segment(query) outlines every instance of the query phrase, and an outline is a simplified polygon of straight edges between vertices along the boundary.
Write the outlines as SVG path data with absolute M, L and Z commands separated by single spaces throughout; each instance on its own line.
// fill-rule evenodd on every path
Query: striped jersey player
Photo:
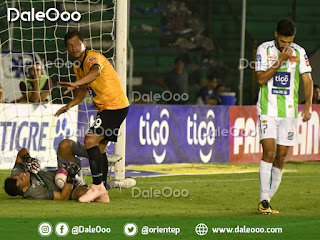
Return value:
M 270 201 L 276 192 L 280 184 L 283 171 L 284 162 L 290 146 L 294 146 L 296 133 L 298 113 L 298 93 L 300 74 L 304 83 L 305 98 L 306 100 L 302 113 L 302 121 L 308 121 L 311 117 L 311 112 L 313 85 L 311 75 L 311 68 L 305 50 L 301 47 L 293 42 L 296 32 L 296 27 L 294 22 L 288 19 L 282 19 L 278 23 L 275 33 L 275 40 L 262 43 L 257 50 L 255 69 L 260 89 L 257 105 L 258 122 L 260 133 L 260 137 L 263 149 L 263 154 L 259 169 L 260 185 L 260 202 L 258 206 L 258 212 L 262 214 L 274 214 L 279 212 L 271 208 Z
M 284 118 L 291 117 L 298 118 L 298 95 L 300 74 L 311 73 L 311 67 L 306 53 L 304 49 L 293 42 L 290 46 L 292 50 L 292 56 L 282 64 L 273 77 L 265 84 L 261 86 L 257 106 L 257 111 L 258 115 L 266 115 Z M 273 66 L 277 62 L 280 57 L 281 53 L 277 47 L 275 40 L 262 43 L 257 50 L 255 70 L 258 72 L 264 72 Z

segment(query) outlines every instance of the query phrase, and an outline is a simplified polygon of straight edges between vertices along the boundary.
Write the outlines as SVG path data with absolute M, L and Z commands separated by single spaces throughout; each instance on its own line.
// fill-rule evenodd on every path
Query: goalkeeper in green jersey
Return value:
M 260 186 L 260 202 L 258 208 L 258 212 L 264 214 L 274 214 L 279 212 L 271 208 L 269 202 L 276 192 L 280 184 L 282 176 L 284 163 L 286 157 L 290 146 L 294 146 L 295 142 L 297 123 L 298 117 L 304 122 L 308 121 L 311 117 L 312 109 L 312 102 L 313 82 L 311 76 L 311 67 L 305 50 L 297 44 L 293 43 L 296 32 L 296 27 L 294 22 L 288 19 L 282 19 L 278 24 L 275 33 L 275 40 L 262 43 L 257 50 L 255 69 L 260 89 L 257 105 L 258 122 L 263 150 L 263 156 L 259 166 Z M 298 105 L 299 99 L 298 95 L 300 76 L 301 75 L 303 81 L 306 100 L 301 115 L 298 116 Z

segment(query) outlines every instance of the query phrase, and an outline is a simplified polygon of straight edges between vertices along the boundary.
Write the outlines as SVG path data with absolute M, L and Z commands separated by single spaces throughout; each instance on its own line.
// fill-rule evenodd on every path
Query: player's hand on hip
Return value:
M 73 90 L 78 86 L 77 83 L 73 82 L 58 82 L 57 84 L 62 87 L 63 86 L 67 88 L 67 90 L 63 93 L 66 94 Z
M 286 61 L 287 60 L 291 57 L 293 52 L 291 48 L 289 47 L 284 47 L 284 48 L 281 53 L 279 58 L 280 62 Z
M 302 112 L 302 121 L 305 122 L 309 120 L 310 120 L 312 113 L 311 106 L 309 106 L 305 105 Z
M 69 107 L 71 106 L 67 105 L 61 108 L 56 112 L 54 116 L 58 116 L 57 117 L 62 114 L 66 112 L 71 108 Z

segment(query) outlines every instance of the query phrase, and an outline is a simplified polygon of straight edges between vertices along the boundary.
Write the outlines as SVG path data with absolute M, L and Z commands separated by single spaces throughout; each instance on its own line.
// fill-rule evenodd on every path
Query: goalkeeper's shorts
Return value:
M 107 141 L 117 142 L 117 139 L 120 134 L 120 126 L 122 122 L 123 122 L 127 115 L 129 110 L 129 106 L 125 108 L 116 110 L 104 110 L 98 113 L 95 122 L 91 128 L 90 128 L 89 132 L 97 135 L 102 136 L 104 135 L 104 139 L 109 140 Z

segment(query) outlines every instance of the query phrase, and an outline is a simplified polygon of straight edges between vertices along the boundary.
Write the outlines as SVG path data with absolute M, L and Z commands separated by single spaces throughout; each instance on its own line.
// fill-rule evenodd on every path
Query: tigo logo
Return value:
M 274 79 L 273 86 L 280 87 L 290 87 L 291 73 L 287 72 L 278 72 L 274 75 Z
M 145 117 L 141 115 L 139 122 L 139 140 L 141 145 L 152 145 L 155 147 L 153 150 L 153 157 L 156 163 L 162 163 L 166 156 L 166 149 L 163 150 L 161 154 L 157 153 L 155 148 L 160 145 L 165 146 L 167 145 L 169 138 L 170 129 L 169 128 L 169 124 L 167 120 L 169 120 L 169 112 L 167 109 L 163 109 L 160 113 L 160 121 L 156 120 L 151 120 L 151 113 L 147 112 Z
M 214 144 L 215 140 L 215 126 L 213 120 L 215 119 L 215 115 L 213 111 L 209 110 L 206 115 L 206 119 L 202 121 L 198 121 L 198 116 L 195 112 L 192 117 L 188 115 L 187 122 L 187 141 L 189 145 L 199 145 L 200 149 L 199 150 L 199 155 L 202 162 L 206 163 L 210 161 L 212 154 L 212 148 L 210 148 L 209 152 L 205 153 L 201 147 L 204 147 L 208 145 L 211 146 Z

